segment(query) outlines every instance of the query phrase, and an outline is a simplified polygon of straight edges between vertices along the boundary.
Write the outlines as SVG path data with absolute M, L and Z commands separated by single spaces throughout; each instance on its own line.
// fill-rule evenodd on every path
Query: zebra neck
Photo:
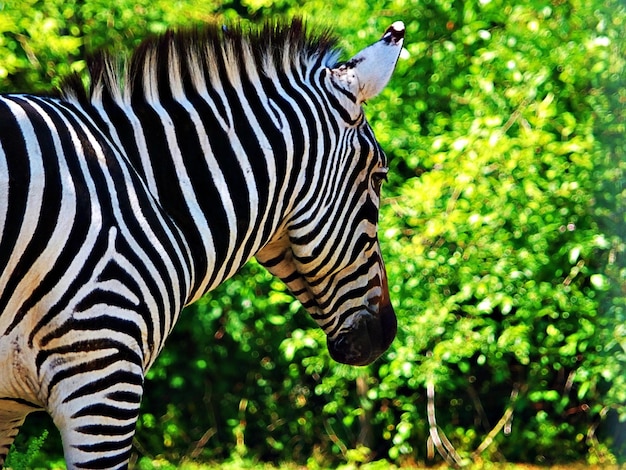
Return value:
M 285 133 L 270 115 L 250 110 L 250 103 L 230 103 L 228 111 L 205 98 L 182 101 L 171 99 L 158 102 L 140 101 L 126 104 L 104 99 L 96 108 L 121 153 L 136 170 L 150 193 L 177 228 L 183 243 L 184 261 L 190 271 L 191 284 L 186 302 L 190 303 L 231 276 L 271 239 L 291 209 L 302 169 L 293 162 L 303 162 L 303 143 L 286 142 Z M 299 158 L 294 158 L 294 150 L 300 153 Z

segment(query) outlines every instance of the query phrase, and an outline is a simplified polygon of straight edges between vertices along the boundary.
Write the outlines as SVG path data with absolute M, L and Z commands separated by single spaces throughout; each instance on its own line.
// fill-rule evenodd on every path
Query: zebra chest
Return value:
M 21 389 L 19 396 L 23 396 L 26 389 L 40 397 L 39 387 L 45 387 L 49 379 L 61 370 L 88 368 L 91 364 L 111 355 L 130 357 L 145 369 L 152 363 L 174 323 L 183 302 L 183 290 L 174 279 L 177 275 L 176 265 L 164 256 L 153 262 L 138 238 L 121 233 L 120 227 L 111 227 L 107 230 L 101 229 L 87 235 L 84 242 L 71 251 L 61 249 L 54 253 L 56 258 L 36 263 L 26 272 L 4 277 L 1 284 L 0 297 L 5 300 L 0 318 L 0 378 L 13 377 L 22 385 L 7 385 L 11 380 L 0 380 L 0 396 L 13 396 Z M 56 272 L 59 265 L 65 267 Z

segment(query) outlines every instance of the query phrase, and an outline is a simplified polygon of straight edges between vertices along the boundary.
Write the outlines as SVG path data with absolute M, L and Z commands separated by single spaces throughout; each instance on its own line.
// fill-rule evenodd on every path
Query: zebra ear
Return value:
M 386 31 L 379 41 L 365 48 L 348 61 L 332 71 L 334 82 L 354 101 L 359 104 L 379 94 L 387 84 L 392 74 L 401 51 L 405 32 L 405 27 L 403 21 L 395 21 Z

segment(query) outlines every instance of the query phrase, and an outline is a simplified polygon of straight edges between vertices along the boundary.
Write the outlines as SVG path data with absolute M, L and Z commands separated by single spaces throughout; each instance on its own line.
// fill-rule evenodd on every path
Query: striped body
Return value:
M 171 33 L 143 44 L 126 67 L 118 68 L 104 56 L 91 65 L 91 90 L 85 91 L 75 78 L 67 81 L 59 98 L 18 95 L 0 96 L 0 451 L 0 463 L 26 414 L 36 409 L 47 409 L 61 431 L 68 468 L 118 468 L 127 465 L 145 376 L 184 307 L 231 276 L 253 256 L 284 281 L 328 335 L 331 354 L 343 363 L 370 363 L 387 348 L 396 331 L 376 234 L 380 182 L 386 171 L 386 160 L 361 112 L 361 86 L 355 88 L 353 72 L 364 59 L 338 66 L 332 41 L 324 36 L 308 39 L 298 21 L 288 27 L 270 28 L 249 35 L 212 28 L 196 33 Z M 394 68 L 404 29 L 396 22 L 378 44 L 393 56 L 383 86 Z

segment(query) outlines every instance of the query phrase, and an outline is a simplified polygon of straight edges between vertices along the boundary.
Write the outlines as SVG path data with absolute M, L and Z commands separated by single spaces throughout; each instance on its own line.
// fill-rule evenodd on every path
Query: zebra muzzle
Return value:
M 329 353 L 334 360 L 341 363 L 360 366 L 370 364 L 386 351 L 395 337 L 397 328 L 396 318 L 392 305 L 390 303 L 381 306 L 378 312 L 374 314 L 367 310 L 358 313 L 352 327 L 341 331 L 333 338 L 328 338 L 327 342 Z

